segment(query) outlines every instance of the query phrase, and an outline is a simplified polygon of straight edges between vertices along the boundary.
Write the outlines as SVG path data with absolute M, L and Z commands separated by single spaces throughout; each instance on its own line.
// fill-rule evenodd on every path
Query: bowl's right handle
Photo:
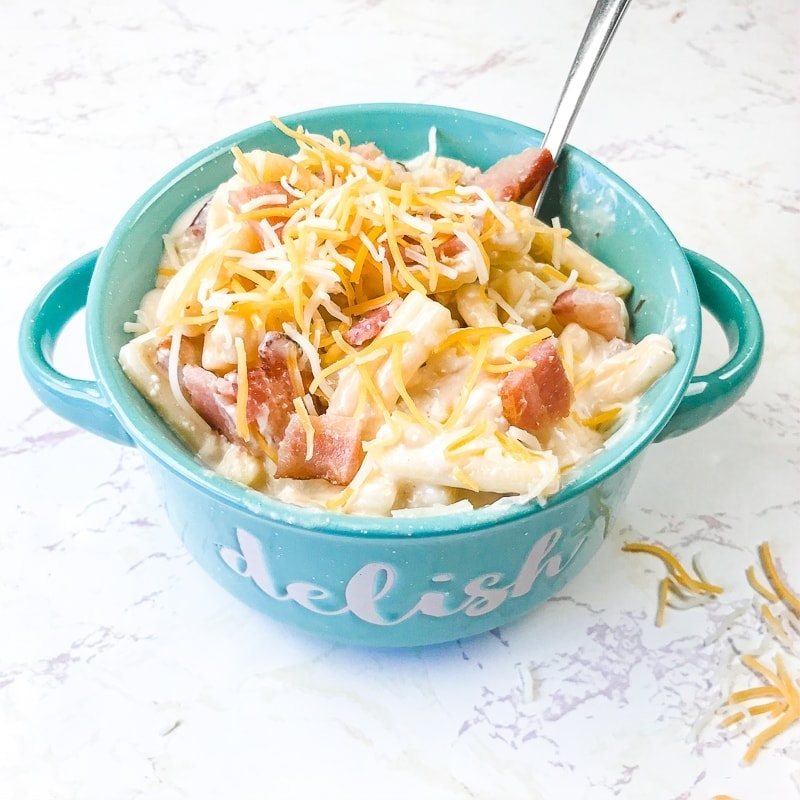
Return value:
M 87 254 L 71 263 L 51 279 L 34 298 L 23 316 L 18 343 L 20 360 L 24 375 L 39 399 L 49 408 L 63 418 L 107 439 L 120 444 L 130 445 L 134 442 L 116 417 L 96 381 L 72 378 L 61 373 L 53 365 L 53 355 L 57 339 L 71 318 L 86 305 L 90 281 L 101 251 L 97 250 Z
M 735 403 L 744 393 L 755 377 L 763 352 L 764 336 L 762 320 L 751 296 L 739 280 L 714 261 L 694 251 L 683 249 L 696 281 L 701 305 L 719 322 L 729 345 L 729 359 L 717 369 L 707 374 L 693 376 L 677 409 L 658 436 L 657 441 L 680 435 L 696 428 L 715 418 Z

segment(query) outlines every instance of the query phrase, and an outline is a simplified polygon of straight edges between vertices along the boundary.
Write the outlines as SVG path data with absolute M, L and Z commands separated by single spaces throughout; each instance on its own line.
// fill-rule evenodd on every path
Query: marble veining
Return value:
M 29 800 L 381 797 L 630 800 L 706 800 L 720 794 L 743 800 L 800 797 L 800 725 L 773 740 L 750 767 L 740 761 L 756 728 L 723 730 L 712 712 L 740 677 L 730 669 L 742 653 L 760 652 L 767 664 L 776 651 L 744 573 L 768 540 L 783 572 L 800 592 L 800 334 L 800 195 L 800 9 L 794 0 L 736 0 L 727 4 L 658 0 L 633 2 L 575 127 L 572 142 L 606 163 L 649 199 L 683 244 L 721 262 L 749 287 L 765 320 L 766 351 L 759 377 L 739 404 L 703 428 L 650 448 L 627 503 L 597 556 L 575 580 L 528 617 L 474 639 L 406 651 L 340 647 L 284 628 L 230 599 L 192 562 L 168 522 L 137 451 L 108 443 L 58 418 L 39 404 L 22 377 L 14 349 L 20 317 L 35 291 L 72 258 L 102 245 L 127 207 L 170 167 L 216 139 L 275 115 L 341 103 L 388 100 L 437 103 L 490 112 L 544 129 L 593 2 L 334 0 L 273 4 L 246 0 L 229 7 L 174 0 L 39 5 L 8 0 L 0 8 L 0 117 L 0 253 L 2 328 L 8 374 L 0 439 L 2 534 L 0 538 L 0 799 Z M 654 625 L 660 561 L 620 549 L 628 541 L 657 541 L 689 564 L 694 557 L 726 591 L 706 606 L 667 610 L 664 626 Z M 91 377 L 79 327 L 57 350 L 59 368 Z M 800 678 L 800 631 L 788 623 L 787 669 Z M 700 368 L 712 369 L 725 354 L 710 325 Z

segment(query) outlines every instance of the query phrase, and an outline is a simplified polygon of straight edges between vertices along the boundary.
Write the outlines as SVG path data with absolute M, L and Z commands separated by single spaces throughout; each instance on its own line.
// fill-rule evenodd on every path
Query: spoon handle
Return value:
M 623 15 L 631 0 L 597 0 L 583 37 L 577 51 L 549 127 L 542 143 L 542 147 L 548 149 L 556 162 L 572 127 L 574 121 L 610 42 Z M 544 188 L 540 193 L 534 210 L 538 214 L 539 206 L 544 195 Z

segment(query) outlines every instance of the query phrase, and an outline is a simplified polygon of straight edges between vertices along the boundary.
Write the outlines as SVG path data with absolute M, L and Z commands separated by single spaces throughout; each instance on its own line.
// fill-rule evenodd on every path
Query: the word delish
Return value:
M 399 593 L 398 570 L 387 562 L 370 562 L 357 569 L 344 584 L 343 606 L 331 589 L 305 580 L 289 581 L 281 588 L 273 577 L 266 555 L 257 538 L 240 527 L 236 532 L 239 549 L 222 546 L 218 551 L 224 563 L 240 576 L 251 579 L 258 588 L 273 600 L 293 602 L 315 614 L 332 615 L 351 613 L 365 622 L 381 626 L 398 625 L 417 614 L 432 617 L 447 617 L 459 614 L 473 617 L 490 613 L 511 598 L 519 598 L 529 593 L 541 575 L 551 578 L 562 572 L 576 556 L 588 536 L 583 536 L 568 555 L 553 552 L 564 534 L 561 528 L 552 529 L 534 543 L 513 580 L 505 583 L 503 573 L 491 572 L 478 575 L 468 580 L 460 587 L 453 585 L 454 577 L 451 573 L 440 573 L 429 578 L 432 583 L 449 584 L 446 591 L 426 591 L 419 596 L 407 598 L 404 610 L 388 611 L 386 598 L 393 588 Z

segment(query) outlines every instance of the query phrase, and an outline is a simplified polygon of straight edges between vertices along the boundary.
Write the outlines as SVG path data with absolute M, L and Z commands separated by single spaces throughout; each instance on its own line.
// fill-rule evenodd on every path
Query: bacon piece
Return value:
M 350 151 L 359 155 L 367 160 L 374 160 L 384 155 L 383 151 L 379 148 L 378 148 L 374 142 L 370 142 L 366 143 L 360 144 L 351 147 Z
M 274 442 L 279 442 L 283 436 L 294 409 L 293 399 L 305 392 L 312 378 L 310 370 L 304 362 L 301 366 L 302 352 L 297 344 L 283 334 L 268 331 L 260 345 L 258 352 L 260 364 L 248 370 L 248 387 L 247 416 L 248 422 L 256 422 L 263 435 Z M 236 372 L 229 374 L 235 392 L 237 387 Z M 297 371 L 292 377 L 292 369 Z
M 179 347 L 178 360 L 181 365 L 188 364 L 199 364 L 201 359 L 201 347 L 197 341 L 186 336 L 182 336 Z M 159 367 L 166 371 L 168 370 L 170 353 L 172 345 L 172 336 L 168 336 L 157 344 L 156 353 L 156 362 Z
M 280 182 L 272 181 L 248 186 L 240 190 L 230 191 L 228 195 L 228 203 L 237 213 L 241 213 L 246 204 L 259 197 L 273 196 L 269 202 L 265 202 L 264 207 L 287 207 L 294 199 L 286 190 Z M 286 223 L 286 219 L 268 220 L 279 241 L 283 242 L 283 230 Z M 267 245 L 259 226 L 259 221 L 250 220 L 250 229 L 262 245 Z M 240 249 L 250 249 L 244 247 Z
M 601 292 L 581 287 L 574 287 L 558 295 L 552 306 L 552 313 L 563 326 L 573 321 L 586 329 L 596 332 L 610 341 L 616 338 L 624 339 L 626 334 L 625 323 L 620 302 L 613 293 L 605 291 Z
M 448 238 L 440 245 L 436 249 L 436 254 L 438 258 L 453 258 L 463 252 L 467 249 L 466 245 L 457 237 L 453 235 Z
M 441 243 L 435 250 L 437 257 L 453 258 L 467 250 L 467 246 L 461 239 L 454 235 L 452 235 Z M 482 222 L 478 219 L 474 219 L 472 223 L 474 232 L 480 236 L 482 226 Z
M 550 425 L 569 414 L 572 395 L 572 389 L 557 350 L 555 337 L 549 337 L 531 348 L 524 359 L 536 362 L 534 366 L 511 371 L 502 381 L 499 391 L 504 415 L 510 424 L 532 433 Z
M 236 393 L 231 384 L 226 378 L 221 378 L 212 372 L 196 365 L 186 363 L 181 371 L 183 385 L 189 395 L 191 405 L 209 425 L 232 442 L 243 443 L 236 429 L 235 417 Z
M 258 198 L 265 197 L 270 197 L 269 201 L 265 201 L 264 206 L 287 206 L 292 198 L 280 182 L 271 181 L 247 186 L 242 189 L 230 191 L 228 195 L 228 203 L 236 212 L 241 213 L 246 204 Z
M 356 347 L 371 341 L 378 335 L 390 318 L 392 311 L 391 304 L 386 304 L 367 312 L 356 321 L 343 335 L 344 340 L 349 344 Z
M 281 478 L 308 479 L 321 478 L 337 485 L 346 485 L 353 479 L 365 456 L 362 446 L 362 424 L 360 420 L 333 414 L 309 417 L 314 431 L 312 456 L 307 460 L 307 432 L 296 412 L 291 417 L 283 438 L 279 443 L 276 477 Z
M 209 201 L 206 201 L 199 210 L 186 230 L 186 234 L 194 237 L 199 240 L 201 240 L 205 237 L 209 205 Z
M 279 442 L 285 433 L 290 417 L 294 411 L 293 401 L 296 396 L 305 392 L 311 380 L 311 374 L 307 364 L 301 365 L 302 352 L 298 346 L 283 334 L 268 332 L 259 348 L 260 364 L 247 370 L 248 390 L 246 417 L 249 424 L 255 422 L 263 436 L 274 443 Z M 183 383 L 192 405 L 208 424 L 232 442 L 245 444 L 238 432 L 235 419 L 238 388 L 237 371 L 232 371 L 222 377 L 195 364 L 184 364 L 181 374 Z M 259 448 L 251 442 L 246 445 L 255 451 Z
M 502 158 L 480 175 L 475 183 L 487 191 L 496 201 L 518 201 L 534 192 L 531 199 L 535 200 L 546 179 L 555 166 L 550 150 L 535 148 L 528 148 L 522 152 Z
M 537 148 L 528 148 L 520 153 L 507 156 L 498 161 L 477 177 L 475 184 L 487 191 L 497 201 L 523 201 L 533 205 L 536 200 L 545 180 L 553 169 L 555 165 L 549 150 Z M 466 246 L 458 237 L 450 236 L 436 250 L 437 257 L 453 258 L 466 250 Z

